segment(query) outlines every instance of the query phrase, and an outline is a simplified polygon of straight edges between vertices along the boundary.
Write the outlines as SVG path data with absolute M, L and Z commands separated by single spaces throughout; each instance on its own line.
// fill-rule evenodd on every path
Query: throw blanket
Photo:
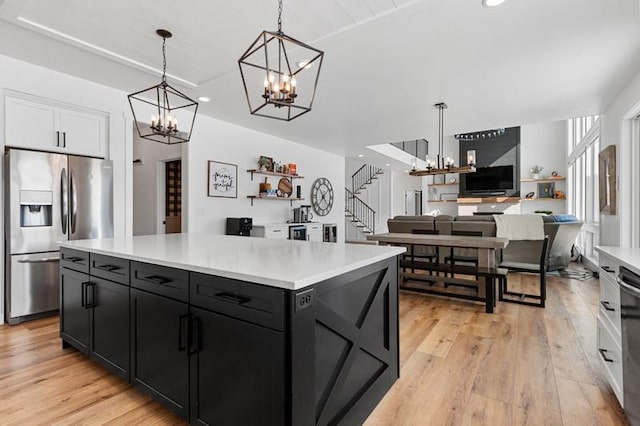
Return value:
M 528 215 L 525 214 L 521 215 L 493 215 L 496 225 L 496 236 L 513 240 L 541 240 L 545 237 L 544 233 L 543 218 L 539 215 L 530 214 Z

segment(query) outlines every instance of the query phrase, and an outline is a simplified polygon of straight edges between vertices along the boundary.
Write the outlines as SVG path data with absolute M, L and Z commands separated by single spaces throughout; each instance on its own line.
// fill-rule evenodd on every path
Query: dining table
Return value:
M 445 289 L 448 284 L 467 286 L 472 283 L 478 285 L 485 284 L 485 296 L 483 297 L 436 290 L 428 288 L 417 288 L 401 285 L 402 289 L 452 297 L 481 301 L 486 302 L 486 312 L 492 313 L 495 303 L 495 278 L 507 273 L 498 269 L 497 251 L 506 248 L 509 242 L 507 238 L 483 236 L 449 235 L 429 234 L 390 233 L 367 235 L 367 240 L 376 242 L 385 245 L 396 245 L 410 248 L 409 254 L 404 255 L 407 260 L 403 265 L 413 268 L 430 270 L 430 274 L 434 271 L 446 271 L 448 266 L 441 266 L 437 264 L 421 262 L 415 262 L 412 255 L 414 246 L 420 246 L 475 249 L 477 253 L 477 264 L 472 266 L 465 266 L 464 270 L 476 276 L 476 280 L 457 280 L 448 277 L 428 276 L 405 273 L 399 269 L 399 273 L 404 274 L 404 278 L 419 279 L 431 282 L 438 281 L 445 281 Z M 451 267 L 451 272 L 455 272 L 456 267 Z M 484 277 L 484 283 L 478 278 Z

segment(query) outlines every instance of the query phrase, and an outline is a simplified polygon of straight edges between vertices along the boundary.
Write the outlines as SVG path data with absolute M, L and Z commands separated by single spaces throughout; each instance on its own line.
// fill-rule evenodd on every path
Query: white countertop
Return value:
M 206 234 L 163 234 L 145 236 L 60 242 L 60 246 L 150 263 L 230 278 L 292 290 L 297 290 L 403 253 L 407 249 L 400 247 L 285 240 Z
M 596 250 L 601 253 L 611 256 L 620 261 L 621 265 L 626 267 L 636 273 L 640 275 L 640 248 L 626 248 L 606 246 L 595 246 Z

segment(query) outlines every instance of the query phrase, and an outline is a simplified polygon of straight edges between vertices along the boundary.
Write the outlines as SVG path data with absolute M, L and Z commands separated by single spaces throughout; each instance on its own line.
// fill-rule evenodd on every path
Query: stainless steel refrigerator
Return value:
M 12 149 L 7 149 L 4 157 L 5 211 L 5 315 L 7 323 L 13 324 L 55 312 L 59 307 L 59 241 L 95 238 L 108 238 L 113 236 L 113 170 L 111 161 L 77 156 Z

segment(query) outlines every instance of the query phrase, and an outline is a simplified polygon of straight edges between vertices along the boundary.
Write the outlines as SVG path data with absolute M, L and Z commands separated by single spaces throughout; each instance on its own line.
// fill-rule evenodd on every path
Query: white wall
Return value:
M 133 159 L 142 161 L 133 165 L 133 220 L 132 229 L 133 235 L 142 235 L 157 234 L 159 215 L 163 216 L 164 211 L 157 211 L 158 201 L 158 185 L 159 179 L 163 180 L 163 175 L 159 175 L 159 165 L 164 166 L 163 162 L 182 158 L 182 149 L 187 147 L 183 144 L 166 145 L 144 139 L 135 134 L 133 140 Z
M 629 247 L 633 245 L 632 234 L 639 230 L 633 229 L 631 224 L 635 216 L 640 213 L 632 204 L 634 197 L 640 197 L 640 192 L 636 185 L 635 189 L 632 184 L 634 171 L 637 167 L 637 156 L 638 148 L 637 143 L 633 141 L 631 124 L 632 120 L 640 111 L 640 72 L 629 83 L 613 101 L 600 118 L 601 122 L 601 132 L 600 147 L 601 151 L 609 145 L 616 145 L 617 198 L 616 215 L 600 215 L 600 244 L 604 246 L 616 246 Z
M 325 217 L 314 216 L 313 221 L 338 224 L 338 241 L 344 241 L 344 182 L 345 166 L 344 157 L 332 154 L 279 138 L 254 131 L 209 117 L 198 116 L 188 151 L 188 214 L 189 232 L 208 232 L 221 234 L 225 232 L 226 217 L 252 217 L 255 223 L 282 223 L 292 218 L 292 208 L 289 202 L 274 200 L 255 200 L 252 208 L 248 195 L 257 195 L 259 191 L 258 185 L 263 176 L 255 174 L 252 182 L 251 175 L 246 170 L 256 168 L 259 155 L 268 156 L 278 161 L 297 164 L 297 172 L 305 179 L 293 179 L 293 186 L 301 185 L 304 202 L 294 202 L 293 207 L 311 203 L 310 194 L 312 184 L 318 177 L 327 177 L 332 184 L 334 193 L 334 203 L 331 212 Z M 207 175 L 208 160 L 214 160 L 238 165 L 238 198 L 207 197 Z M 269 181 L 277 188 L 278 177 L 269 177 Z
M 531 178 L 530 170 L 532 166 L 537 165 L 543 167 L 540 177 L 549 177 L 554 170 L 561 176 L 567 177 L 567 120 L 551 122 L 521 126 L 520 167 L 520 178 Z M 548 210 L 556 214 L 566 214 L 566 200 L 536 200 L 534 201 L 522 201 L 521 206 L 521 213 L 532 213 L 536 210 Z M 535 192 L 538 197 L 537 182 L 521 182 L 521 193 L 523 197 L 529 192 Z M 556 192 L 560 190 L 567 194 L 567 187 L 566 180 L 554 182 Z

